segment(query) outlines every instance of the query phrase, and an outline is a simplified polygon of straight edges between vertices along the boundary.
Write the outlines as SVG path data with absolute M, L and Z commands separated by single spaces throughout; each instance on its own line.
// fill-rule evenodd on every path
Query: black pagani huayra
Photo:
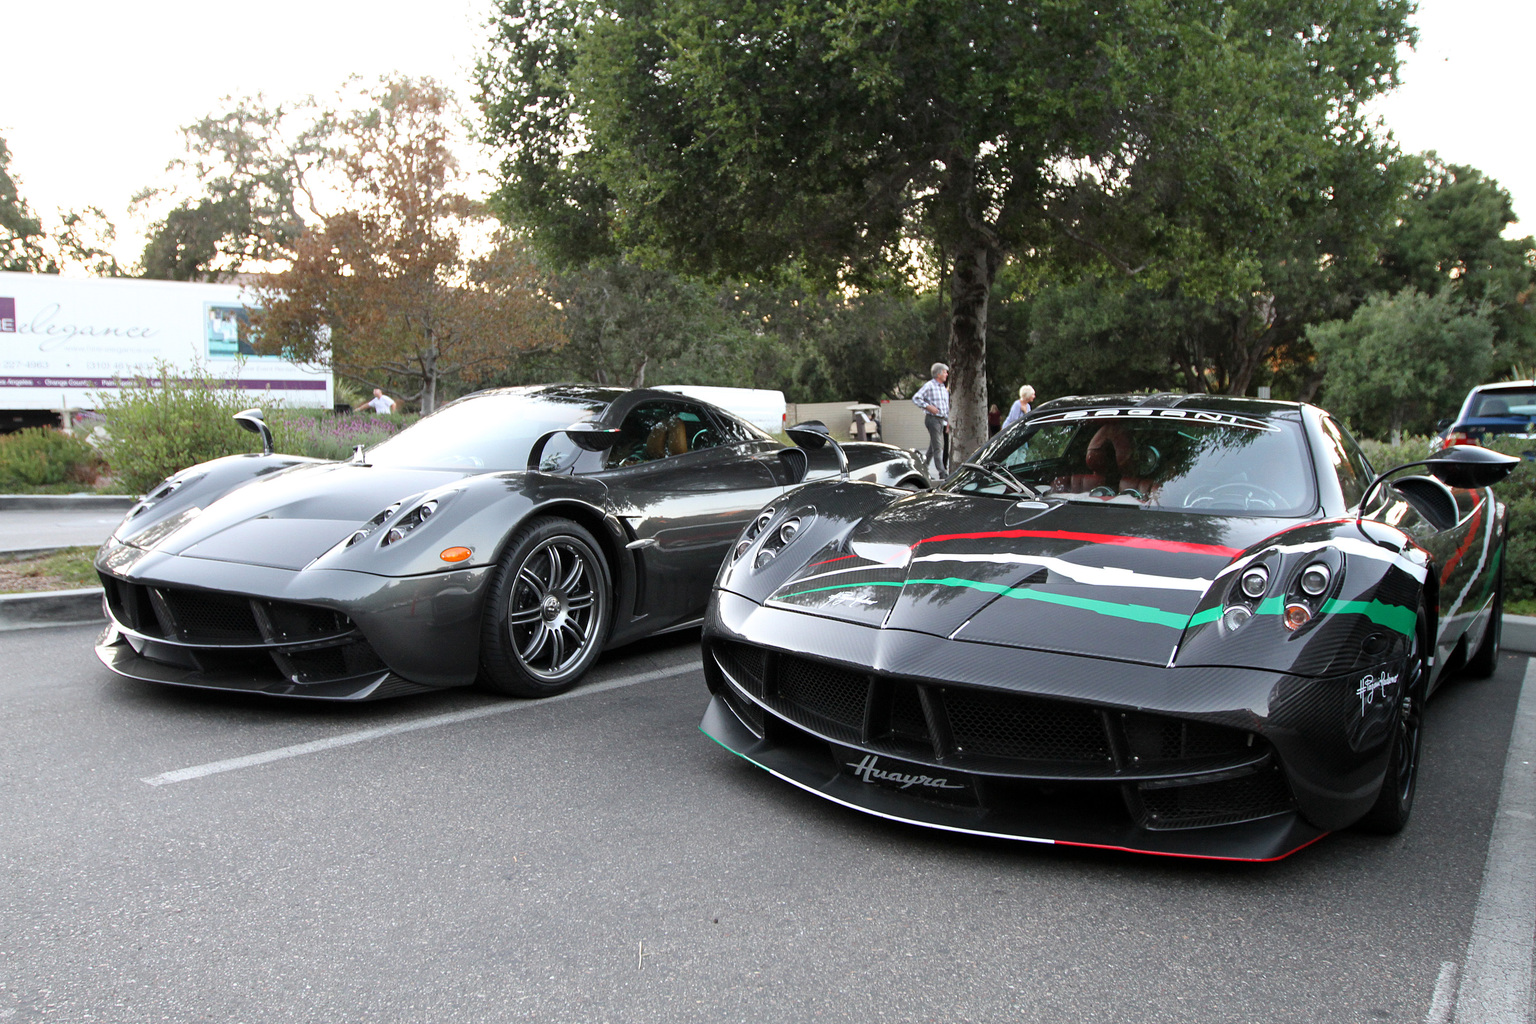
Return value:
M 1427 474 L 1375 473 L 1355 441 L 1327 412 L 1308 405 L 1163 394 L 1055 400 L 992 440 L 938 490 L 918 495 L 846 480 L 810 484 L 767 506 L 739 538 L 717 580 L 704 631 L 704 671 L 713 696 L 701 729 L 725 748 L 815 795 L 882 817 L 966 833 L 1176 855 L 1274 860 L 1355 822 L 1388 833 L 1403 827 L 1413 803 L 1425 701 L 1452 673 L 1491 674 L 1498 653 L 1506 511 L 1490 489 L 1518 460 L 1462 445 L 1427 460 Z

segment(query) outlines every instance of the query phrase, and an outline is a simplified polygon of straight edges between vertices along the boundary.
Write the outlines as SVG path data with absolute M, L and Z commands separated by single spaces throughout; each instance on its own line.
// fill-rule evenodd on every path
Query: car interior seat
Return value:
M 667 455 L 676 455 L 686 453 L 689 449 L 689 440 L 687 426 L 681 417 L 673 416 L 668 420 L 667 429 L 666 451 Z

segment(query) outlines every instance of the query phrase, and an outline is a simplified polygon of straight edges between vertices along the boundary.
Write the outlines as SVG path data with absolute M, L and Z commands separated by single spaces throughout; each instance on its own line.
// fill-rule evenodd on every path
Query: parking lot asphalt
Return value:
M 0 1021 L 1066 1021 L 1271 1022 L 1452 1021 L 1458 984 L 1487 902 L 1485 873 L 1526 657 L 1507 654 L 1493 680 L 1451 683 L 1429 705 L 1419 803 L 1407 832 L 1388 839 L 1346 830 L 1276 865 L 1224 865 L 961 838 L 868 818 L 794 790 L 718 748 L 695 731 L 706 702 L 695 637 L 679 636 L 612 653 L 567 700 L 517 703 L 463 690 L 356 706 L 321 706 L 157 688 L 112 678 L 90 654 L 91 629 L 72 627 L 12 631 L 0 637 L 0 773 Z

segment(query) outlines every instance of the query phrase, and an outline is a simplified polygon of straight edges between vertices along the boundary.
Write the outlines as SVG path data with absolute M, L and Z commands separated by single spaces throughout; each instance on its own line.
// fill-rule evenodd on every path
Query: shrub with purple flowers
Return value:
M 382 441 L 413 421 L 415 417 L 323 413 L 319 415 L 300 410 L 285 410 L 267 419 L 273 430 L 277 451 L 316 458 L 339 460 L 348 458 L 357 445 L 371 446 Z

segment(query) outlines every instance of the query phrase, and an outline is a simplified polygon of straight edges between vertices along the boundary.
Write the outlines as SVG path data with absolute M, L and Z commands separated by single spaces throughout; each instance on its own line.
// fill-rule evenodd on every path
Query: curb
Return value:
M 139 501 L 138 497 L 129 495 L 63 494 L 0 494 L 0 511 L 11 510 L 59 510 L 64 509 L 87 510 L 126 510 Z
M 1503 630 L 1501 640 L 1501 649 L 1536 655 L 1536 617 L 1529 616 L 1505 615 L 1503 619 Z
M 99 587 L 38 593 L 0 594 L 0 631 L 46 626 L 93 624 L 104 622 L 102 607 L 103 589 Z

